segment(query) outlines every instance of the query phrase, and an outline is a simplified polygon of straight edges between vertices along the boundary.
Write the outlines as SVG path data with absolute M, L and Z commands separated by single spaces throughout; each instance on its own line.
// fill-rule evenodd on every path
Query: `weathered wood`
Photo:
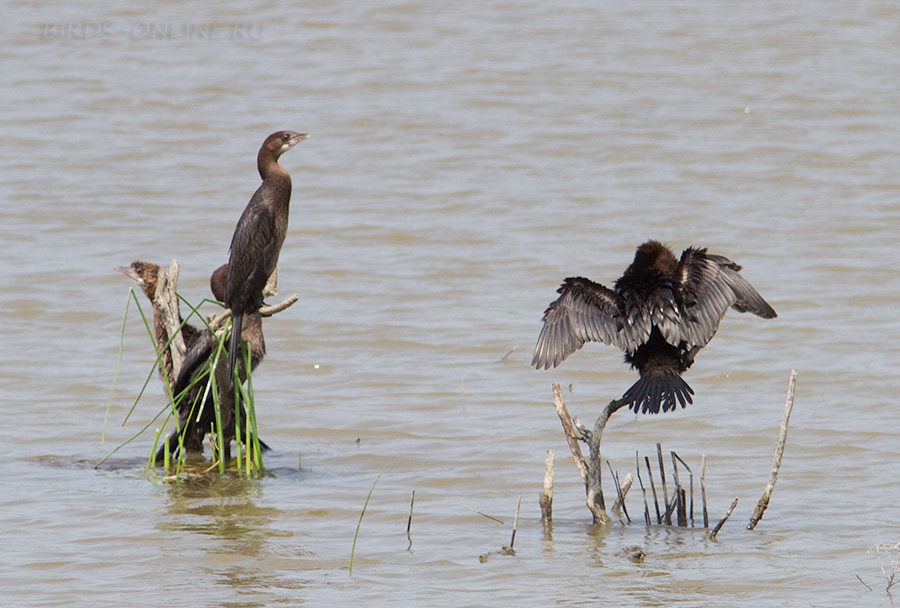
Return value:
M 646 489 L 643 483 L 640 473 L 640 460 L 638 452 L 636 450 L 636 468 L 637 478 L 642 491 L 642 496 L 644 504 L 644 517 L 646 526 L 649 528 L 651 524 L 651 520 L 650 515 Z
M 668 507 L 670 503 L 668 495 L 662 452 L 660 443 L 656 443 L 658 463 L 660 473 L 660 477 L 663 491 L 663 501 L 666 506 L 666 515 L 663 517 L 667 525 L 671 525 L 671 512 Z
M 704 453 L 701 457 L 701 472 L 700 477 L 701 491 L 703 522 L 704 528 L 708 528 L 709 526 L 705 482 L 705 477 L 707 457 Z
M 631 521 L 625 505 L 625 497 L 633 484 L 634 476 L 629 471 L 626 476 L 623 482 L 619 485 L 617 476 L 614 476 L 617 488 L 617 497 L 611 509 L 611 510 L 615 516 L 620 517 L 623 512 L 629 524 Z
M 659 504 L 658 497 L 652 473 L 652 469 L 649 461 L 649 457 L 645 457 L 645 462 L 648 473 L 649 478 L 654 501 L 656 514 L 657 518 L 657 524 L 662 524 L 662 516 L 660 510 Z
M 714 528 L 711 532 L 710 535 L 711 540 L 715 541 L 717 535 L 719 531 L 733 512 L 736 507 L 738 503 L 738 499 L 736 496 L 733 501 L 723 517 Z
M 590 432 L 574 422 L 567 409 L 558 383 L 552 383 L 554 404 L 563 427 L 569 447 L 586 488 L 586 503 L 593 516 L 594 522 L 607 525 L 612 521 L 607 513 L 601 485 L 601 464 L 600 443 L 603 431 L 610 416 L 626 404 L 623 400 L 613 400 L 603 409 Z M 578 442 L 585 441 L 589 447 L 589 457 L 585 459 Z
M 776 448 L 769 480 L 762 496 L 758 502 L 747 526 L 748 531 L 754 529 L 763 516 L 773 492 L 783 457 L 787 436 L 787 429 L 793 406 L 797 372 L 793 369 L 790 376 L 784 413 L 780 429 L 779 439 Z
M 539 502 L 541 510 L 541 518 L 543 522 L 548 522 L 552 520 L 553 483 L 555 455 L 552 450 L 548 450 L 545 460 L 545 472 L 544 476 L 543 489 L 539 496 Z

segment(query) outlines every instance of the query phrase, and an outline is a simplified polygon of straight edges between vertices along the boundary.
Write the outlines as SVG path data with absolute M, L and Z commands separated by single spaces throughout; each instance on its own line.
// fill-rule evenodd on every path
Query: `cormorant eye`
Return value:
M 282 139 L 286 142 L 290 139 L 290 135 L 287 133 L 283 133 L 282 135 Z

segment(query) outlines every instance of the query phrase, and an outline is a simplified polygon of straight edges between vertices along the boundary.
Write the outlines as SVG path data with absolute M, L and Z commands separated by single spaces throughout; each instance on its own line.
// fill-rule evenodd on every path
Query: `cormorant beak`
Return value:
M 120 272 L 124 275 L 132 279 L 136 282 L 141 286 L 145 285 L 144 284 L 144 280 L 140 275 L 134 268 L 130 267 L 125 267 L 119 266 L 114 269 Z
M 298 134 L 287 142 L 289 148 L 293 147 L 302 141 L 309 138 L 311 136 L 307 133 L 301 133 L 303 134 Z

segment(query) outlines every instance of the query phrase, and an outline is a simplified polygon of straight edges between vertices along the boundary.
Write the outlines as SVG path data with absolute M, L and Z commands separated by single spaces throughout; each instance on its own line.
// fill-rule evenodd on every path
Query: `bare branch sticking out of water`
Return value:
M 521 495 L 518 495 L 517 506 L 514 520 L 509 548 L 512 552 L 514 545 L 515 537 L 516 535 L 518 522 L 521 503 Z
M 173 258 L 167 272 L 161 266 L 158 271 L 156 291 L 153 298 L 153 302 L 157 308 L 171 342 L 169 350 L 171 355 L 173 374 L 172 383 L 180 370 L 186 351 L 186 347 L 180 331 L 179 306 L 179 301 L 176 294 L 180 269 L 177 259 Z
M 736 496 L 733 501 L 723 517 L 713 529 L 710 534 L 710 539 L 714 541 L 716 540 L 716 537 L 719 531 L 733 512 L 736 507 L 738 503 L 738 499 Z
M 411 494 L 410 507 L 407 528 L 406 532 L 409 543 L 407 551 L 410 551 L 412 546 L 411 533 L 411 524 L 413 512 L 414 503 L 415 495 L 415 490 L 413 489 Z
M 506 525 L 504 521 L 500 519 L 484 513 L 470 507 L 466 505 L 465 508 L 466 508 L 475 513 L 496 522 L 502 525 Z
M 676 483 L 681 487 L 681 491 L 684 492 L 684 488 L 679 484 L 677 471 L 679 462 L 682 466 L 689 473 L 689 487 L 690 501 L 689 510 L 685 498 L 684 503 L 685 516 L 690 518 L 691 527 L 694 527 L 694 497 L 693 474 L 692 470 L 688 464 L 673 450 L 671 454 L 673 461 L 673 468 L 676 472 Z
M 491 555 L 515 556 L 515 551 L 513 547 L 517 530 L 517 527 L 522 496 L 520 494 L 517 501 L 517 506 L 513 524 L 510 546 L 503 545 L 500 550 L 486 553 L 480 555 L 478 560 L 482 563 L 486 563 Z
M 654 501 L 657 521 L 657 525 L 662 523 L 662 518 L 659 506 L 658 496 L 653 478 L 652 469 L 649 461 L 649 457 L 645 457 L 645 461 L 646 467 L 648 473 L 649 479 Z
M 707 506 L 705 482 L 705 477 L 707 456 L 704 453 L 701 457 L 701 472 L 700 477 L 703 518 L 703 524 L 704 528 L 709 528 L 709 522 Z
M 657 451 L 658 463 L 663 493 L 663 502 L 666 507 L 666 515 L 663 517 L 667 525 L 671 525 L 671 514 L 668 509 L 669 501 L 665 473 L 665 469 L 662 456 L 661 443 L 656 443 Z
M 586 503 L 593 516 L 594 522 L 604 525 L 608 525 L 612 522 L 606 510 L 601 484 L 601 464 L 600 443 L 603 431 L 610 416 L 626 404 L 623 400 L 613 400 L 604 408 L 594 425 L 593 431 L 589 432 L 583 428 L 579 429 L 568 412 L 558 383 L 553 383 L 554 405 L 563 427 L 567 442 L 575 460 L 586 489 Z M 589 459 L 585 459 L 578 442 L 582 440 L 589 444 Z
M 629 472 L 621 484 L 618 483 L 618 477 L 614 476 L 617 487 L 617 497 L 611 509 L 612 512 L 615 516 L 620 517 L 624 514 L 628 523 L 632 523 L 625 507 L 625 498 L 628 492 L 632 487 L 634 479 L 634 475 Z
M 553 484 L 555 455 L 552 450 L 548 450 L 545 462 L 545 471 L 543 485 L 543 489 L 539 496 L 539 502 L 541 510 L 541 516 L 542 522 L 550 522 L 552 518 Z
M 787 436 L 787 429 L 793 406 L 797 372 L 792 370 L 790 377 L 783 419 L 781 425 L 779 438 L 774 457 L 770 477 L 764 492 L 755 509 L 747 526 L 747 530 L 752 530 L 762 518 L 774 489 L 784 452 Z
M 892 599 L 891 589 L 897 581 L 897 574 L 900 573 L 900 543 L 893 544 L 883 543 L 878 543 L 868 550 L 869 554 L 873 552 L 878 556 L 879 565 L 887 583 L 885 591 Z
M 644 515 L 645 523 L 648 528 L 651 526 L 651 521 L 646 489 L 643 483 L 640 472 L 640 460 L 638 452 L 636 450 L 636 466 L 637 478 L 642 491 L 642 495 L 644 504 Z

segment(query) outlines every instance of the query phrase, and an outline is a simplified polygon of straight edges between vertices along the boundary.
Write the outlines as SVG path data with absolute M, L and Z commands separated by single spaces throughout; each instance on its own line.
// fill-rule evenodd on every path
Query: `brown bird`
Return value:
M 634 260 L 611 290 L 586 278 L 567 278 L 557 292 L 562 295 L 545 310 L 542 329 L 535 348 L 532 364 L 538 369 L 556 366 L 589 341 L 602 342 L 625 351 L 625 361 L 638 370 L 640 378 L 623 396 L 624 403 L 636 412 L 656 413 L 674 410 L 677 402 L 682 408 L 691 403 L 694 392 L 680 375 L 691 366 L 698 351 L 709 342 L 728 308 L 751 313 L 763 318 L 776 318 L 776 312 L 739 273 L 741 267 L 725 257 L 707 253 L 706 249 L 687 248 L 679 261 L 669 248 L 659 242 L 650 240 L 638 247 Z
M 170 337 L 154 299 L 158 284 L 158 279 L 160 272 L 164 272 L 157 264 L 141 261 L 134 261 L 129 267 L 116 267 L 117 270 L 135 281 L 152 304 L 154 323 L 154 329 L 158 352 L 162 353 L 159 369 L 161 380 L 170 384 L 174 381 L 173 374 L 173 363 L 171 351 Z M 187 351 L 200 335 L 200 330 L 193 326 L 184 322 L 179 311 L 179 320 L 181 327 L 181 333 Z
M 200 377 L 208 370 L 217 347 L 217 338 L 208 330 L 204 330 L 188 351 L 173 388 L 173 394 L 177 400 L 178 426 L 169 436 L 169 448 L 172 454 L 177 453 L 179 442 L 179 434 L 184 433 L 183 445 L 186 452 L 202 452 L 204 435 L 215 430 L 216 422 L 212 395 L 207 395 L 206 401 L 202 401 L 207 382 Z M 225 359 L 219 361 L 215 371 L 224 444 L 226 449 L 225 458 L 230 458 L 230 443 L 235 437 L 234 410 L 234 387 L 228 376 Z M 251 371 L 255 370 L 267 353 L 260 314 L 248 314 L 242 328 L 242 340 L 249 343 Z M 223 300 L 228 276 L 228 264 L 216 268 L 210 279 L 211 290 L 216 300 Z M 244 357 L 237 360 L 239 382 L 243 383 L 247 379 Z M 165 442 L 157 450 L 156 461 L 164 460 Z M 260 439 L 261 449 L 268 450 L 268 446 Z M 242 405 L 242 429 L 246 416 Z
M 269 277 L 276 268 L 280 252 L 287 232 L 292 185 L 290 175 L 277 161 L 281 155 L 310 136 L 282 130 L 267 137 L 258 153 L 257 163 L 259 173 L 263 181 L 250 200 L 236 226 L 231 243 L 226 288 L 224 296 L 225 305 L 231 309 L 233 321 L 228 368 L 229 377 L 233 382 L 235 362 L 239 358 L 243 321 L 246 315 L 254 313 L 263 305 L 263 290 Z

